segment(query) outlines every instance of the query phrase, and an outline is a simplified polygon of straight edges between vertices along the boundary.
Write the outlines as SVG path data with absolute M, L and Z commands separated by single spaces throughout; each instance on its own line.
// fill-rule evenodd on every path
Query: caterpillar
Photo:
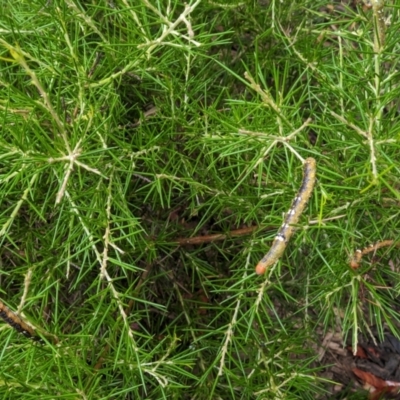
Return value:
M 316 181 L 316 162 L 314 158 L 307 158 L 304 163 L 303 176 L 303 180 L 299 190 L 289 210 L 286 214 L 282 225 L 277 234 L 269 251 L 261 260 L 257 265 L 255 269 L 256 274 L 260 275 L 265 273 L 268 267 L 276 263 L 278 259 L 282 256 L 287 245 L 295 229 L 294 225 L 298 222 L 299 218 L 304 210 L 311 195 Z
M 3 320 L 20 333 L 22 333 L 25 337 L 41 341 L 42 339 L 36 335 L 34 329 L 21 319 L 22 318 L 12 311 L 0 300 L 0 316 Z

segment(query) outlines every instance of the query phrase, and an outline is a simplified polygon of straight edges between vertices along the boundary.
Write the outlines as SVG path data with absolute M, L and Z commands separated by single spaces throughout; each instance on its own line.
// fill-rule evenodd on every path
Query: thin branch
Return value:
M 242 292 L 238 297 L 236 303 L 235 309 L 231 320 L 225 333 L 225 338 L 220 355 L 220 360 L 218 372 L 218 376 L 222 376 L 224 371 L 225 361 L 226 354 L 228 353 L 229 347 L 234 335 L 234 330 L 237 323 L 238 315 L 241 308 L 241 301 L 243 297 L 243 292 L 245 279 L 248 273 L 248 266 L 250 265 L 251 261 L 250 262 L 251 251 L 249 251 L 246 260 L 246 264 L 244 267 L 243 280 L 241 286 L 239 290 Z
M 239 237 L 249 235 L 256 231 L 269 229 L 273 229 L 276 227 L 266 226 L 262 227 L 258 226 L 254 226 L 250 227 L 244 228 L 229 231 L 227 234 L 215 234 L 199 236 L 186 238 L 179 238 L 175 240 L 180 246 L 193 245 L 199 245 L 201 244 L 224 240 L 235 237 Z

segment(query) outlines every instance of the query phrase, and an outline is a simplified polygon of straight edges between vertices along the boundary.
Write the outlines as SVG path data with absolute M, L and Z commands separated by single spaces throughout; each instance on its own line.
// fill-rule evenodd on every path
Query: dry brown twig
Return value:
M 253 227 L 248 227 L 230 231 L 226 234 L 218 233 L 219 234 L 204 235 L 188 238 L 179 238 L 175 240 L 180 246 L 191 245 L 197 245 L 205 243 L 209 243 L 223 240 L 234 237 L 238 237 L 247 235 L 252 233 L 258 230 L 263 230 L 271 228 L 271 229 L 274 227 L 268 226 L 263 227 L 257 226 L 251 226 Z
M 396 242 L 393 240 L 384 240 L 371 245 L 363 249 L 364 250 L 357 249 L 354 253 L 350 259 L 349 264 L 352 269 L 358 269 L 360 266 L 361 260 L 363 256 L 376 251 L 381 248 L 386 247 L 394 246 L 395 247 L 400 247 L 400 242 Z

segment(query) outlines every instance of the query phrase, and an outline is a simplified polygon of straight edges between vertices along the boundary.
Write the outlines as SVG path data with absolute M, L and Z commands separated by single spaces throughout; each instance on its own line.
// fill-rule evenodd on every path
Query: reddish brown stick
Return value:
M 356 269 L 360 267 L 362 256 L 366 255 L 379 249 L 384 247 L 388 247 L 393 245 L 396 247 L 400 247 L 400 242 L 396 242 L 393 240 L 386 240 L 378 242 L 375 244 L 367 247 L 362 250 L 356 250 L 349 262 L 349 264 L 352 269 Z
M 206 243 L 211 243 L 211 242 L 224 240 L 228 238 L 234 237 L 238 237 L 248 235 L 258 230 L 272 229 L 271 225 L 266 227 L 261 228 L 258 226 L 254 226 L 250 227 L 233 230 L 226 234 L 219 234 L 205 235 L 188 238 L 179 238 L 175 240 L 180 246 L 191 245 L 196 245 Z

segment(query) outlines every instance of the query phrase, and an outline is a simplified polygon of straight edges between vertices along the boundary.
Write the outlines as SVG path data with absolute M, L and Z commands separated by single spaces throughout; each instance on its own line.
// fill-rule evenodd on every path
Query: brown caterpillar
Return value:
M 307 158 L 304 163 L 303 176 L 303 180 L 300 188 L 296 196 L 293 201 L 291 206 L 285 217 L 282 225 L 277 234 L 269 251 L 261 260 L 257 265 L 255 270 L 258 275 L 264 274 L 269 266 L 273 265 L 283 254 L 287 244 L 291 237 L 294 231 L 294 226 L 298 221 L 300 216 L 303 212 L 312 193 L 316 179 L 316 162 L 314 158 Z
M 3 320 L 20 333 L 22 333 L 25 337 L 40 341 L 43 340 L 35 334 L 35 330 L 25 322 L 22 319 L 22 318 L 12 311 L 0 300 L 0 316 Z

